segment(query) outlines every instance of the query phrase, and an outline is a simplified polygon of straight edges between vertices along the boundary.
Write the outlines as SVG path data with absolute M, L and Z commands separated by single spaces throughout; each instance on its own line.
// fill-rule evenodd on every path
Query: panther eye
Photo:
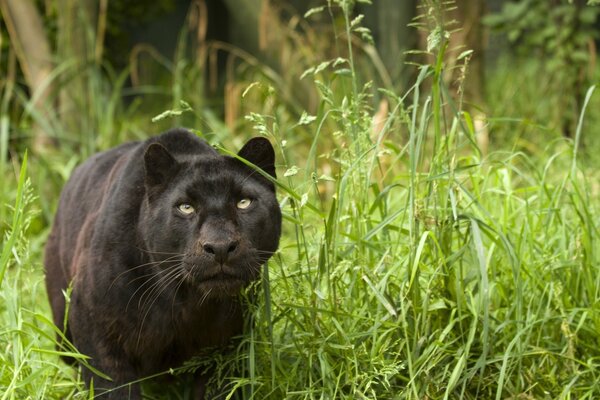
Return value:
M 194 207 L 189 204 L 185 203 L 183 203 L 177 206 L 177 210 L 181 213 L 185 215 L 189 215 L 193 213 L 195 211 Z
M 239 201 L 238 201 L 237 205 L 236 205 L 238 209 L 246 209 L 251 205 L 252 201 L 252 200 L 248 198 L 244 198 Z

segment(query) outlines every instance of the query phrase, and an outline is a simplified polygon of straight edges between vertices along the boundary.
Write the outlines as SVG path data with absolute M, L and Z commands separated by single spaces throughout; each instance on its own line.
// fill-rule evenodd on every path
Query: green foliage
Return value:
M 600 8 L 574 5 L 567 1 L 520 0 L 505 2 L 500 13 L 487 15 L 484 22 L 494 28 L 505 31 L 511 44 L 516 45 L 517 51 L 531 55 L 532 52 L 540 52 L 544 55 L 558 55 L 562 57 L 552 57 L 556 63 L 567 60 L 572 61 L 580 65 L 588 61 L 588 54 L 586 50 L 589 40 L 596 38 L 597 32 L 594 26 L 600 12 Z M 550 68 L 558 68 L 553 64 Z
M 349 42 L 365 34 L 360 20 L 350 14 L 352 2 L 331 2 L 320 10 L 342 25 L 345 35 L 331 32 L 337 54 L 316 59 L 306 71 L 292 70 L 319 95 L 315 110 L 299 108 L 283 78 L 266 67 L 247 64 L 238 70 L 246 89 L 239 93 L 246 117 L 234 123 L 237 130 L 268 137 L 277 148 L 279 193 L 285 220 L 281 248 L 265 269 L 247 325 L 248 333 L 226 353 L 201 358 L 162 375 L 178 375 L 218 361 L 212 387 L 224 387 L 232 398 L 259 399 L 443 399 L 564 398 L 592 399 L 600 397 L 600 254 L 598 165 L 580 156 L 580 140 L 592 134 L 598 95 L 589 90 L 576 126 L 575 144 L 558 136 L 550 142 L 545 130 L 530 122 L 530 114 L 544 99 L 532 94 L 537 69 L 522 68 L 493 85 L 500 116 L 517 114 L 522 119 L 491 119 L 492 132 L 518 130 L 517 137 L 483 159 L 475 144 L 473 116 L 459 109 L 443 80 L 447 33 L 445 27 L 432 30 L 430 44 L 433 62 L 418 66 L 411 88 L 402 94 L 375 88 L 361 68 L 361 54 Z M 89 66 L 84 72 L 90 79 L 92 106 L 81 113 L 95 135 L 67 136 L 74 145 L 64 145 L 60 153 L 28 158 L 8 149 L 9 134 L 27 127 L 26 116 L 14 127 L 2 111 L 0 126 L 0 173 L 8 178 L 1 181 L 0 208 L 2 238 L 0 296 L 0 397 L 8 399 L 34 398 L 69 399 L 94 398 L 94 389 L 86 392 L 75 369 L 59 361 L 59 354 L 70 354 L 85 364 L 85 358 L 69 346 L 55 350 L 57 329 L 53 327 L 43 285 L 42 247 L 59 189 L 74 166 L 87 153 L 175 125 L 189 124 L 212 143 L 232 149 L 244 142 L 202 107 L 203 97 L 195 91 L 198 73 L 183 56 L 168 66 L 173 82 L 171 90 L 152 98 L 158 87 L 146 87 L 141 91 L 158 103 L 149 110 L 138 103 L 124 105 L 120 96 L 126 76 L 103 66 Z M 184 384 L 165 394 L 148 384 L 148 398 L 184 398 L 190 393 Z M 389 101 L 389 109 L 380 114 L 375 98 Z M 521 144 L 525 135 L 536 138 L 535 146 Z M 431 1 L 433 16 L 440 3 Z
M 54 329 L 53 324 L 48 317 L 49 308 L 44 300 L 43 277 L 34 266 L 32 261 L 39 257 L 39 246 L 32 245 L 28 232 L 36 213 L 33 205 L 39 200 L 33 194 L 34 190 L 28 177 L 28 161 L 25 153 L 18 177 L 13 207 L 9 208 L 12 216 L 10 225 L 1 227 L 5 232 L 3 236 L 0 263 L 0 314 L 3 328 L 0 332 L 0 348 L 4 349 L 0 355 L 0 391 L 3 399 L 30 398 L 55 398 L 66 397 L 73 394 L 78 385 L 76 379 L 69 382 L 64 380 L 64 374 L 68 372 L 66 366 L 60 364 L 54 355 L 60 354 L 52 349 Z M 1 198 L 4 203 L 9 200 L 9 196 Z M 3 203 L 3 208 L 9 207 Z
M 553 83 L 552 91 L 553 106 L 556 110 L 554 123 L 564 125 L 559 127 L 568 136 L 572 136 L 574 132 L 576 117 L 580 110 L 584 92 L 590 81 L 589 68 L 595 55 L 590 49 L 598 34 L 596 23 L 600 14 L 600 8 L 584 5 L 581 1 L 553 0 L 520 0 L 504 2 L 501 12 L 486 16 L 483 21 L 494 29 L 504 32 L 512 46 L 522 58 L 535 58 L 539 57 L 543 60 L 542 71 L 550 76 Z

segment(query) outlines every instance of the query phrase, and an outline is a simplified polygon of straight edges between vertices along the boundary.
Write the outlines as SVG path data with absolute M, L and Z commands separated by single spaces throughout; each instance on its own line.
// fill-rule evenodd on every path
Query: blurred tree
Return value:
M 416 14 L 417 10 L 417 0 L 405 0 L 401 1 L 393 0 L 378 0 L 371 8 L 376 7 L 377 19 L 376 23 L 372 28 L 378 51 L 395 86 L 399 86 L 397 82 L 409 81 L 410 76 L 405 76 L 404 65 L 404 52 L 415 48 L 417 44 L 417 35 L 415 30 L 409 26 Z M 369 12 L 368 8 L 365 12 Z
M 260 0 L 224 0 L 231 17 L 233 23 L 232 25 L 233 35 L 232 39 L 242 48 L 251 54 L 256 55 L 260 54 L 259 38 L 260 26 L 259 28 L 260 17 L 264 7 L 268 7 L 268 1 Z
M 51 49 L 41 17 L 34 3 L 30 0 L 0 0 L 0 10 L 10 36 L 12 45 L 17 57 L 31 95 L 33 112 L 38 116 L 34 120 L 44 120 L 50 106 L 49 95 L 52 90 L 52 83 L 49 78 L 53 68 Z M 48 133 L 40 124 L 34 123 L 32 130 L 34 137 L 33 147 L 34 151 L 41 151 L 51 143 Z
M 478 0 L 464 0 L 456 2 L 456 7 L 449 11 L 449 18 L 456 19 L 459 28 L 451 35 L 448 56 L 451 63 L 455 67 L 461 55 L 466 51 L 473 51 L 464 60 L 463 68 L 458 69 L 459 74 L 453 74 L 455 79 L 460 83 L 459 91 L 462 96 L 463 109 L 471 114 L 474 122 L 475 133 L 478 145 L 483 154 L 487 153 L 489 141 L 489 135 L 487 127 L 485 112 L 486 108 L 485 101 L 485 67 L 486 33 L 481 21 L 486 11 L 486 5 L 484 1 Z

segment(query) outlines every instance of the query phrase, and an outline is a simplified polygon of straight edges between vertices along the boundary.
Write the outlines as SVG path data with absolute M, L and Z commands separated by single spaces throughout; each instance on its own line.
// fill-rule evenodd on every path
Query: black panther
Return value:
M 255 169 L 234 157 L 223 156 L 187 130 L 175 129 L 144 141 L 128 143 L 95 155 L 76 169 L 63 190 L 45 253 L 46 284 L 55 323 L 80 352 L 90 357 L 89 363 L 112 379 L 104 379 L 85 368 L 83 374 L 87 384 L 93 381 L 95 393 L 105 392 L 104 398 L 141 398 L 140 386 L 129 382 L 178 366 L 207 349 L 222 346 L 243 330 L 243 306 L 239 299 L 242 289 L 258 278 L 263 265 L 277 249 L 281 230 L 281 215 L 273 183 Z M 239 152 L 239 156 L 275 178 L 274 151 L 269 141 L 260 137 L 249 140 Z M 196 395 L 202 398 L 205 388 L 199 383 Z M 66 308 L 65 294 L 71 289 L 70 302 Z

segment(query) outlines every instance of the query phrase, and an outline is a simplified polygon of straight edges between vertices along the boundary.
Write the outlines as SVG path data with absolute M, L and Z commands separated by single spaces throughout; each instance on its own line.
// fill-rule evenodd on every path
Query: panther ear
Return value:
M 155 142 L 149 145 L 146 149 L 144 155 L 145 177 L 145 182 L 148 187 L 153 187 L 165 184 L 177 172 L 179 165 L 175 159 L 163 145 Z
M 270 142 L 266 138 L 260 137 L 256 137 L 249 140 L 238 153 L 238 156 L 245 159 L 263 170 L 269 174 L 274 178 L 276 178 L 275 165 L 274 166 L 275 158 L 275 152 Z

